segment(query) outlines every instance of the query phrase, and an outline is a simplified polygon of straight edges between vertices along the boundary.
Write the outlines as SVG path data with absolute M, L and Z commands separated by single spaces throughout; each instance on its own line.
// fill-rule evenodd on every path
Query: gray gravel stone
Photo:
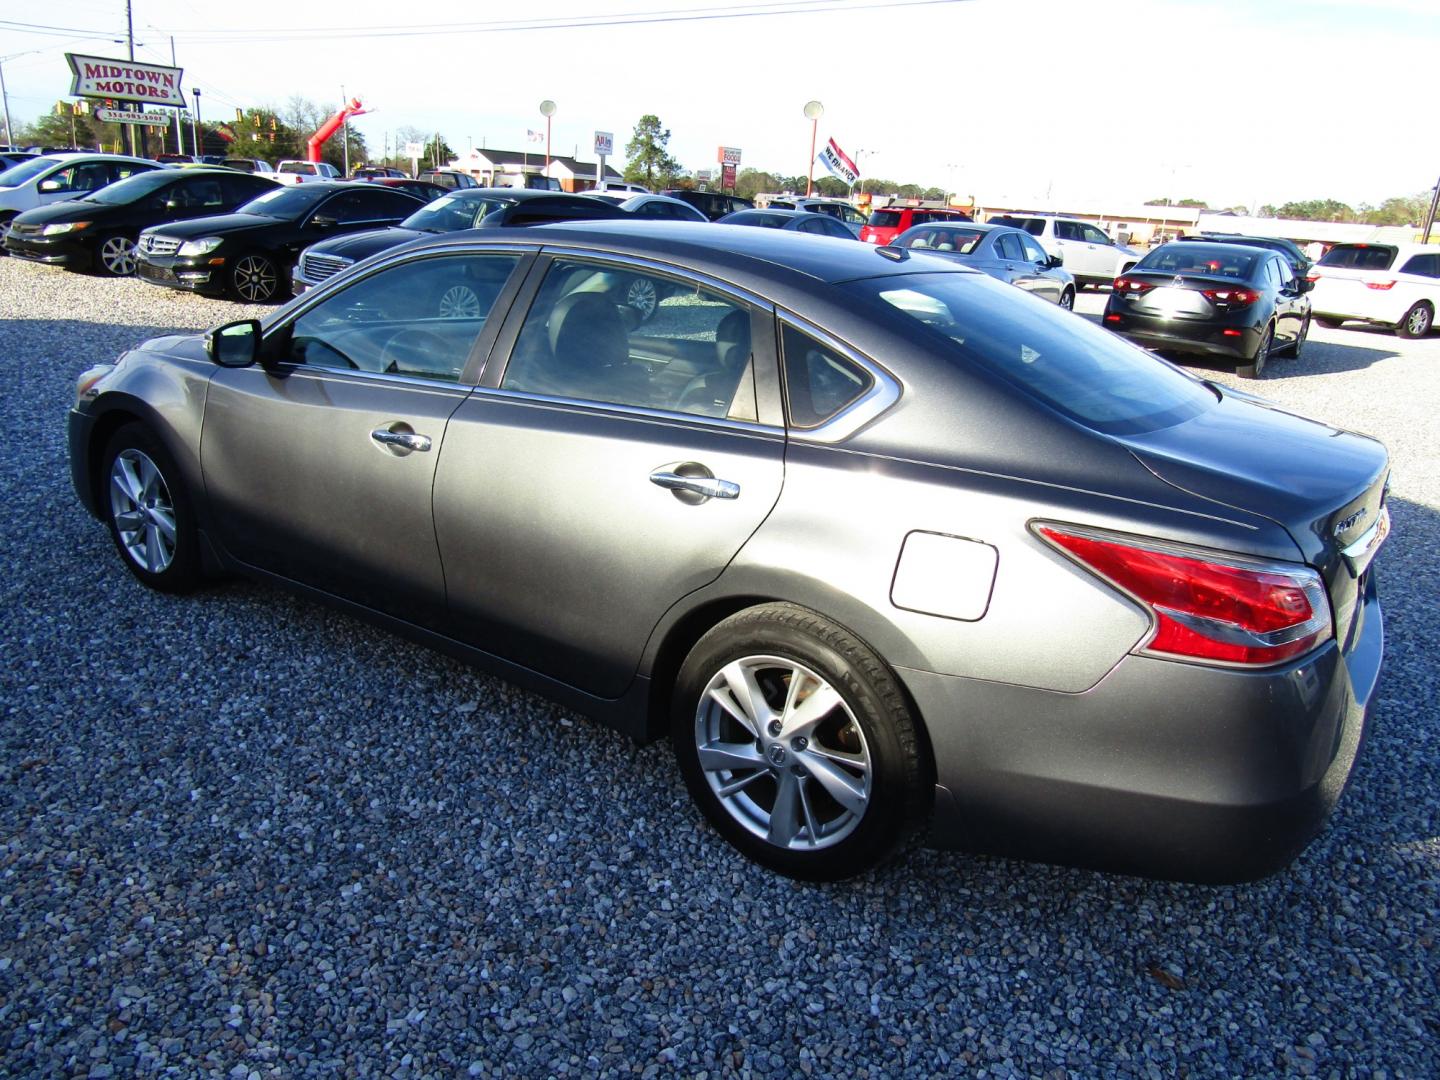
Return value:
M 1304 361 L 1276 360 L 1258 390 L 1288 407 L 1384 436 L 1395 456 L 1395 533 L 1380 561 L 1390 646 L 1375 724 L 1351 788 L 1327 830 L 1291 870 L 1253 886 L 1199 888 L 930 851 L 855 883 L 817 888 L 770 876 L 740 861 L 692 811 L 667 747 L 638 748 L 533 696 L 312 603 L 239 581 L 176 600 L 138 588 L 69 489 L 64 428 L 74 374 L 148 336 L 245 317 L 239 306 L 0 259 L 0 477 L 13 524 L 0 535 L 0 671 L 0 1073 L 19 1076 L 512 1076 L 1133 1077 L 1310 1075 L 1366 1078 L 1440 1075 L 1440 997 L 1437 993 L 1437 640 L 1440 636 L 1440 338 L 1406 344 L 1383 332 L 1316 330 Z

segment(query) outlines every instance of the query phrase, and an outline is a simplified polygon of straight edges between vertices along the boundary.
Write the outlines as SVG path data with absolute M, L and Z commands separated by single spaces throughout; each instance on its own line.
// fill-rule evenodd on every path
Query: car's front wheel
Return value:
M 95 249 L 95 267 L 102 275 L 117 277 L 131 276 L 135 273 L 137 264 L 135 239 L 121 234 L 113 234 L 103 238 Z
M 1433 324 L 1434 313 L 1429 303 L 1425 301 L 1420 301 L 1411 306 L 1397 326 L 1395 331 L 1398 336 L 1409 339 L 1422 338 L 1429 332 Z
M 119 428 L 108 441 L 102 460 L 105 491 L 101 501 L 112 538 L 127 568 L 144 584 L 159 591 L 177 593 L 191 591 L 201 578 L 197 535 L 191 505 L 172 457 L 148 429 L 137 421 Z
M 740 612 L 717 625 L 694 646 L 679 672 L 675 691 L 672 736 L 680 768 L 693 798 L 715 828 L 747 857 L 777 872 L 807 880 L 835 880 L 861 873 L 889 855 L 926 811 L 930 791 L 916 727 L 896 678 L 867 645 L 813 611 L 790 604 L 767 604 Z
M 235 259 L 229 270 L 228 279 L 229 291 L 234 298 L 247 303 L 267 303 L 283 298 L 284 284 L 277 264 L 268 256 L 258 252 L 249 252 Z

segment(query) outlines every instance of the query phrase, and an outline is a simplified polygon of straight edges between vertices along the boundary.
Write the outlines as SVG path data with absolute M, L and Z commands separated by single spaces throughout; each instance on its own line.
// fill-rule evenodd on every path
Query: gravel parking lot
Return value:
M 700 823 L 664 745 L 642 748 L 515 688 L 309 602 L 239 581 L 178 600 L 139 588 L 70 490 L 63 422 L 76 372 L 150 335 L 244 317 L 239 306 L 0 259 L 0 471 L 15 521 L 0 539 L 4 721 L 0 741 L 0 1072 L 17 1076 L 786 1076 L 1222 1076 L 1420 1077 L 1440 1075 L 1440 813 L 1440 678 L 1440 337 L 1406 343 L 1383 331 L 1315 329 L 1303 361 L 1276 359 L 1255 389 L 1296 410 L 1382 436 L 1395 456 L 1394 533 L 1379 561 L 1390 636 L 1377 716 L 1352 785 L 1329 828 L 1290 871 L 1249 887 L 1190 887 L 949 853 L 922 852 L 872 877 L 830 888 L 791 883 L 750 866 Z M 1084 293 L 1079 310 L 1097 319 L 1104 294 Z

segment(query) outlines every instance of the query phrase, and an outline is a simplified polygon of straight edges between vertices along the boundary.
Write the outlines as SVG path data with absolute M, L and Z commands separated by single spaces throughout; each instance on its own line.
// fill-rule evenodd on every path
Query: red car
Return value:
M 892 206 L 871 212 L 866 224 L 860 230 L 859 237 L 860 241 L 884 245 L 888 244 L 898 235 L 913 226 L 939 221 L 971 221 L 971 216 L 961 211 L 948 209 L 904 206 Z

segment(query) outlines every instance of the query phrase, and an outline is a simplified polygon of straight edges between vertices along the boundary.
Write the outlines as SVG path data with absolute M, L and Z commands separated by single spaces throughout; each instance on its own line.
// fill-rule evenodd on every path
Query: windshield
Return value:
M 1341 244 L 1335 246 L 1321 258 L 1319 265 L 1329 267 L 1345 268 L 1359 270 L 1389 270 L 1397 254 L 1397 249 L 1389 246 L 1362 244 Z
M 109 185 L 87 196 L 80 201 L 109 205 L 122 205 L 134 202 L 176 181 L 179 177 L 171 170 L 153 170 L 134 175 Z
M 0 186 L 12 187 L 23 184 L 58 164 L 60 159 L 49 157 L 38 157 L 17 165 L 12 168 L 0 173 Z
M 333 189 L 329 185 L 305 186 L 283 187 L 265 193 L 238 208 L 236 212 L 270 217 L 280 219 L 291 219 L 298 218 L 330 194 Z
M 428 232 L 441 233 L 473 228 L 488 215 L 513 205 L 518 200 L 494 197 L 476 198 L 453 194 L 444 196 L 428 204 L 405 219 L 400 223 L 401 227 Z
M 1038 304 L 1010 286 L 977 274 L 924 273 L 855 280 L 842 286 L 873 301 L 877 300 L 916 320 L 941 352 L 960 367 L 978 366 L 1086 427 L 1105 434 L 1131 434 L 1170 426 L 1195 416 L 1216 400 L 1198 380 L 1100 327 L 1053 306 Z

